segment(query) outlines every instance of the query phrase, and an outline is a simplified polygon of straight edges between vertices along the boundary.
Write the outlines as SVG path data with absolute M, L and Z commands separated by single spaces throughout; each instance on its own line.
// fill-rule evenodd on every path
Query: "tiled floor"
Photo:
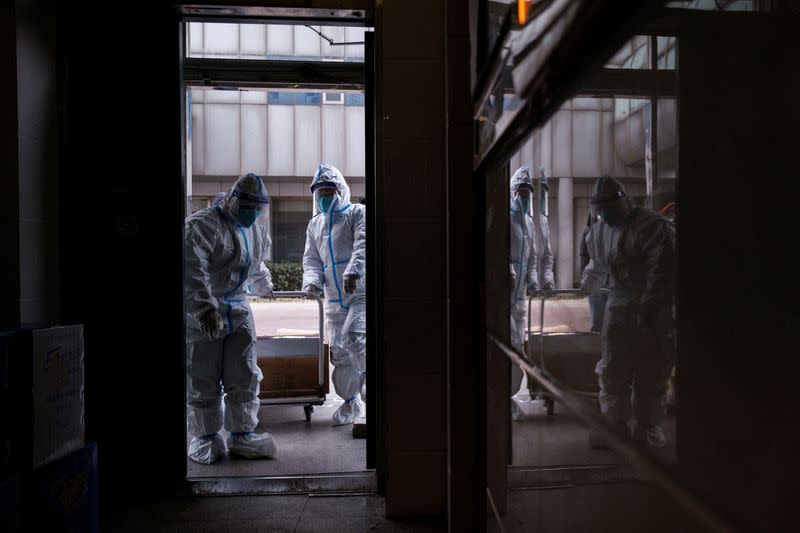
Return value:
M 592 449 L 588 445 L 588 428 L 564 407 L 556 404 L 555 414 L 551 417 L 545 414 L 543 406 L 524 404 L 528 415 L 521 421 L 512 423 L 513 465 L 538 467 L 545 466 L 618 464 L 624 461 L 613 451 Z M 667 440 L 667 446 L 654 452 L 667 462 L 675 462 L 676 439 L 675 422 L 674 417 L 668 417 L 663 426 Z
M 143 531 L 176 532 L 327 532 L 432 532 L 445 531 L 444 523 L 436 519 L 423 519 L 395 521 L 384 518 L 385 510 L 383 498 L 373 495 L 347 496 L 303 496 L 244 496 L 177 498 L 162 502 L 126 509 L 116 514 L 104 530 L 127 533 Z
M 503 531 L 508 532 L 542 531 L 550 533 L 585 532 L 632 533 L 636 532 L 665 533 L 680 532 L 691 533 L 704 531 L 694 519 L 690 518 L 684 510 L 659 490 L 639 482 L 628 482 L 564 487 L 534 490 L 512 491 L 508 493 L 508 511 L 502 515 Z M 487 531 L 492 532 L 500 531 L 496 519 L 489 516 Z
M 288 405 L 265 406 L 260 409 L 258 432 L 269 431 L 276 441 L 277 453 L 275 459 L 259 460 L 245 460 L 226 456 L 217 463 L 210 465 L 201 465 L 187 459 L 187 472 L 189 477 L 279 476 L 349 472 L 360 472 L 366 470 L 366 440 L 352 438 L 352 426 L 331 426 L 331 416 L 342 402 L 336 395 L 331 395 L 324 406 L 316 408 L 310 423 L 306 423 L 302 406 Z M 223 437 L 227 440 L 227 433 L 223 431 Z

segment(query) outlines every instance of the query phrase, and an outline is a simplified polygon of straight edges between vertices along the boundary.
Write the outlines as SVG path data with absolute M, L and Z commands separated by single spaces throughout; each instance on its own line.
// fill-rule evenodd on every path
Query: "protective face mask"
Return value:
M 530 201 L 530 197 L 528 196 L 520 196 L 518 200 L 521 206 L 521 208 L 522 212 L 527 213 L 529 212 Z
M 251 207 L 245 207 L 239 206 L 237 217 L 240 224 L 245 227 L 250 227 L 254 223 L 257 218 L 259 214 L 259 210 L 255 208 Z
M 320 209 L 322 213 L 327 213 L 335 198 L 335 195 L 329 195 L 327 196 L 320 196 L 318 200 L 318 204 Z

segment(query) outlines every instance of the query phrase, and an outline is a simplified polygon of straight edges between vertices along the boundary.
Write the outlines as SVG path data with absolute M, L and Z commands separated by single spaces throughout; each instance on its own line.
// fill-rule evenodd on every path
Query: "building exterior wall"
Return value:
M 365 159 L 365 112 L 363 92 L 309 92 L 298 90 L 233 89 L 229 90 L 196 87 L 189 90 L 188 99 L 189 114 L 188 137 L 189 203 L 193 211 L 209 206 L 218 193 L 227 191 L 237 177 L 252 171 L 262 177 L 273 201 L 271 207 L 272 259 L 298 261 L 305 238 L 297 232 L 298 220 L 312 217 L 313 206 L 308 186 L 320 162 L 330 163 L 340 169 L 351 187 L 352 200 L 356 202 L 364 195 Z M 190 23 L 187 27 L 187 48 L 189 57 L 222 59 L 344 61 L 364 62 L 364 45 L 333 46 L 306 26 L 249 24 Z M 363 42 L 366 28 L 346 27 L 314 27 L 336 42 Z
M 608 175 L 621 180 L 634 203 L 643 206 L 646 188 L 644 163 L 650 101 L 646 99 L 576 97 L 565 103 L 542 128 L 534 132 L 511 158 L 510 169 L 512 173 L 522 165 L 527 165 L 537 176 L 542 166 L 549 178 L 548 209 L 551 248 L 553 253 L 556 283 L 559 288 L 571 288 L 579 282 L 581 273 L 579 256 L 580 238 L 588 216 L 588 201 L 594 181 L 600 176 Z M 657 157 L 659 188 L 656 192 L 656 206 L 660 207 L 675 190 L 677 112 L 676 99 L 658 99 L 658 152 Z M 563 231 L 571 232 L 571 237 L 560 238 Z M 571 195 L 571 201 L 562 199 L 565 193 Z M 633 46 L 632 53 L 639 49 Z

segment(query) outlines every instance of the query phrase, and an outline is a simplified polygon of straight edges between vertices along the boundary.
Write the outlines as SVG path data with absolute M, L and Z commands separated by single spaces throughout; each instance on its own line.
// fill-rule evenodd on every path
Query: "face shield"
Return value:
M 313 195 L 314 214 L 323 213 L 328 213 L 332 207 L 335 209 L 341 209 L 348 205 L 350 201 L 350 190 L 344 178 L 339 170 L 335 166 L 323 163 L 318 166 L 309 189 Z
M 510 179 L 511 207 L 513 209 L 528 214 L 530 213 L 531 205 L 533 204 L 534 190 L 532 177 L 529 168 L 523 165 L 514 172 Z
M 590 215 L 594 218 L 602 220 L 612 227 L 621 225 L 625 220 L 631 209 L 631 204 L 623 188 L 614 178 L 602 177 L 596 183 L 593 189 L 590 201 Z
M 270 200 L 259 177 L 253 174 L 249 174 L 237 181 L 226 199 L 229 212 L 241 226 L 249 227 L 257 222 L 265 224 L 268 219 L 268 209 Z
M 320 213 L 327 214 L 329 210 L 336 200 L 340 200 L 336 187 L 333 185 L 323 185 L 313 189 L 315 205 Z
M 530 208 L 532 203 L 531 200 L 533 197 L 533 190 L 530 186 L 524 185 L 519 188 L 514 196 L 514 200 L 518 210 L 526 214 L 530 214 Z

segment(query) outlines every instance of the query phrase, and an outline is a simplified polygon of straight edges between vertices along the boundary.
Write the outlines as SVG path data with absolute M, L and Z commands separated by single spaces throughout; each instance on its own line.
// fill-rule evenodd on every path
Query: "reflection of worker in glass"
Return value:
M 337 394 L 346 401 L 333 415 L 333 425 L 351 424 L 365 413 L 364 406 L 359 396 L 365 381 L 366 329 L 366 260 L 365 206 L 350 203 L 350 190 L 340 171 L 331 165 L 320 164 L 310 187 L 320 212 L 309 221 L 303 261 L 303 290 L 314 298 L 324 293 L 325 301 L 326 332 L 330 342 L 331 362 L 334 366 L 332 380 Z
M 589 215 L 586 225 L 582 233 L 580 247 L 581 273 L 585 272 L 586 268 L 591 264 L 591 271 L 598 279 L 593 285 L 598 289 L 607 287 L 607 283 L 608 275 L 607 270 L 599 268 L 600 266 L 591 261 L 587 240 L 588 235 L 595 218 Z M 599 290 L 595 290 L 588 295 L 588 301 L 590 309 L 591 320 L 590 331 L 594 333 L 600 333 L 602 326 L 606 302 L 606 295 Z
M 665 412 L 666 385 L 672 365 L 673 321 L 673 299 L 675 260 L 674 234 L 671 223 L 652 210 L 633 206 L 621 185 L 613 178 L 603 177 L 596 182 L 591 198 L 591 209 L 600 218 L 590 229 L 587 242 L 591 259 L 608 266 L 609 291 L 602 336 L 602 358 L 595 369 L 599 377 L 601 411 L 613 424 L 626 425 L 632 418 L 635 422 L 633 437 L 653 447 L 663 447 L 665 439 L 661 425 Z M 605 445 L 597 434 L 590 434 L 590 441 L 593 446 Z
M 523 166 L 514 173 L 510 180 L 510 249 L 511 295 L 511 344 L 519 353 L 523 351 L 526 332 L 526 296 L 532 296 L 538 293 L 540 287 L 537 272 L 537 257 L 534 241 L 534 225 L 531 213 L 531 200 L 533 196 L 533 183 L 528 167 Z M 520 388 L 522 380 L 522 370 L 517 366 L 512 364 L 511 389 L 511 411 L 513 420 L 521 420 L 524 410 L 514 398 Z
M 269 199 L 261 179 L 253 173 L 238 179 L 218 205 L 200 210 L 186 219 L 185 228 L 187 340 L 187 403 L 189 431 L 192 437 L 188 454 L 195 462 L 209 464 L 219 459 L 226 449 L 219 432 L 223 425 L 222 394 L 225 399 L 224 428 L 231 433 L 227 443 L 229 452 L 249 458 L 274 456 L 276 450 L 275 443 L 269 433 L 255 434 L 260 404 L 258 394 L 262 375 L 256 363 L 256 335 L 252 312 L 245 296 L 245 288 L 249 285 L 258 296 L 273 297 L 273 287 L 270 273 L 264 264 L 271 243 L 265 224 Z

